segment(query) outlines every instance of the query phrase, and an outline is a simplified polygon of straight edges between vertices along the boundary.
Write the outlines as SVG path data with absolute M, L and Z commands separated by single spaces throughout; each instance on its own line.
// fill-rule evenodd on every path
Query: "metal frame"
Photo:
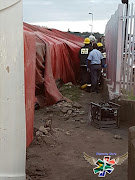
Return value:
M 116 104 L 112 102 L 108 102 L 108 104 L 112 105 L 111 109 L 110 107 L 105 107 L 95 103 L 91 102 L 89 105 L 89 111 L 88 115 L 90 123 L 97 128 L 102 129 L 106 129 L 119 128 L 120 125 L 119 120 L 119 111 L 120 105 Z M 115 117 L 116 116 L 110 117 L 103 117 L 103 116 L 102 112 L 106 110 L 108 113 L 108 111 L 112 111 L 114 114 L 116 110 L 117 112 L 117 116 Z

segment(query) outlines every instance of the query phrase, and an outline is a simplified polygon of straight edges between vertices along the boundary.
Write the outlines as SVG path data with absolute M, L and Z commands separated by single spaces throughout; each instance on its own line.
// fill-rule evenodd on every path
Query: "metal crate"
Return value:
M 97 104 L 92 102 L 90 103 L 89 114 L 89 119 L 91 123 L 91 125 L 96 126 L 94 127 L 103 129 L 108 128 L 106 129 L 110 128 L 119 128 L 119 111 L 120 105 L 110 102 L 106 103 L 106 105 L 100 104 L 101 103 Z

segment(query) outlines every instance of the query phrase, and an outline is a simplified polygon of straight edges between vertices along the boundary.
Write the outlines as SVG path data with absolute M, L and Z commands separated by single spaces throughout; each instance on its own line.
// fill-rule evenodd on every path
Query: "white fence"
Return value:
M 111 94 L 113 99 L 114 95 L 119 95 L 122 93 L 130 94 L 135 95 L 135 13 L 133 4 L 128 6 L 128 7 L 122 4 L 118 6 L 118 9 L 108 22 L 106 26 L 105 36 L 105 40 L 107 57 L 107 77 L 109 81 L 109 84 L 111 88 L 110 94 L 110 96 Z

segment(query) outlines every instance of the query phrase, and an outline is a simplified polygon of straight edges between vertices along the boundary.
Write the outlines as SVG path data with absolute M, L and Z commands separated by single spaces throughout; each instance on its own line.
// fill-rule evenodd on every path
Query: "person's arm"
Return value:
M 91 62 L 92 61 L 88 60 L 88 68 L 90 68 Z

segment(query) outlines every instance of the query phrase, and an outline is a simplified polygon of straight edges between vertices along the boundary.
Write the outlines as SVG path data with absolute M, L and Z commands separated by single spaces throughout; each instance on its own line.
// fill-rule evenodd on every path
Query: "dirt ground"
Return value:
M 77 102 L 82 105 L 81 111 L 82 113 L 72 115 L 68 118 L 65 117 L 62 112 L 53 106 L 54 107 L 45 108 L 35 111 L 35 118 L 34 122 L 35 132 L 39 129 L 39 127 L 44 125 L 45 119 L 47 117 L 52 117 L 52 131 L 45 135 L 40 137 L 35 135 L 33 142 L 27 150 L 27 174 L 31 179 L 36 180 L 94 180 L 99 179 L 98 174 L 94 175 L 93 170 L 94 166 L 90 165 L 83 157 L 83 152 L 85 152 L 90 156 L 98 158 L 103 159 L 104 156 L 96 155 L 97 152 L 102 153 L 117 153 L 117 156 L 111 156 L 111 158 L 115 157 L 120 156 L 126 153 L 128 149 L 128 130 L 126 125 L 120 123 L 120 129 L 105 130 L 97 129 L 89 124 L 88 118 L 89 102 L 100 102 L 104 99 L 102 94 L 91 94 L 85 91 L 81 91 L 81 95 Z M 127 172 L 128 162 L 127 160 L 120 166 L 115 165 L 113 173 L 110 176 L 108 173 L 104 179 L 109 180 L 127 180 Z M 122 139 L 115 139 L 114 136 L 119 135 Z

